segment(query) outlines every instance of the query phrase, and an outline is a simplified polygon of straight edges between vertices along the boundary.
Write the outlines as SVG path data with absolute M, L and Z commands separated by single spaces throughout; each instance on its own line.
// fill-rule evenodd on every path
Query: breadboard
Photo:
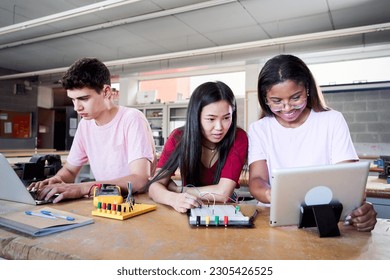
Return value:
M 92 211 L 92 215 L 97 216 L 114 219 L 121 220 L 125 220 L 133 217 L 139 215 L 152 211 L 156 209 L 156 205 L 153 205 L 138 203 L 133 204 L 131 209 L 130 203 L 120 203 L 122 204 L 118 204 L 120 211 L 97 208 L 96 209 Z
M 243 214 L 237 206 L 229 205 L 214 205 L 212 206 L 204 206 L 200 208 L 195 208 L 190 210 L 189 215 L 189 224 L 193 226 L 253 226 L 253 220 L 251 217 L 245 216 Z

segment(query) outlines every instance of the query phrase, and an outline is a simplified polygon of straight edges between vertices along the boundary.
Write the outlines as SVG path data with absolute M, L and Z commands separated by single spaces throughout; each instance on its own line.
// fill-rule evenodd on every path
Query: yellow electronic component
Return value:
M 106 209 L 100 208 L 96 208 L 93 212 L 92 210 L 92 215 L 97 216 L 120 220 L 125 220 L 132 217 L 146 213 L 152 211 L 156 209 L 156 205 L 141 204 L 137 204 L 137 203 L 133 205 L 130 203 L 123 203 L 115 206 L 114 210 L 112 205 L 109 210 L 106 205 Z
M 135 203 L 134 199 L 131 195 L 132 190 L 129 182 L 129 194 L 125 202 L 121 194 L 121 190 L 119 186 L 106 184 L 98 185 L 95 186 L 93 194 L 94 194 L 93 203 L 95 208 L 96 209 L 92 211 L 92 215 L 97 216 L 120 220 L 124 220 L 156 209 L 156 205 L 151 205 L 139 203 Z
M 94 207 L 97 207 L 99 202 L 108 204 L 119 204 L 123 203 L 123 198 L 121 194 L 121 190 L 119 186 L 106 184 L 97 184 L 94 189 L 94 193 L 93 191 L 94 196 L 93 201 Z

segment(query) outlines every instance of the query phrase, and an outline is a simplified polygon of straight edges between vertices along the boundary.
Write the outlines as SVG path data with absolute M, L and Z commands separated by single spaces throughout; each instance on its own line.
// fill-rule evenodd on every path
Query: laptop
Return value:
M 35 193 L 28 191 L 26 187 L 13 169 L 4 155 L 0 153 L 0 200 L 6 200 L 11 201 L 33 205 L 39 205 L 52 202 L 52 200 L 39 200 L 34 198 Z
M 344 220 L 355 209 L 362 205 L 365 195 L 365 190 L 370 166 L 370 162 L 355 162 L 330 165 L 280 169 L 272 169 L 271 188 L 270 221 L 270 226 L 274 227 L 278 226 L 299 225 L 301 214 L 305 206 L 329 204 L 336 205 L 342 204 L 342 209 L 339 220 Z

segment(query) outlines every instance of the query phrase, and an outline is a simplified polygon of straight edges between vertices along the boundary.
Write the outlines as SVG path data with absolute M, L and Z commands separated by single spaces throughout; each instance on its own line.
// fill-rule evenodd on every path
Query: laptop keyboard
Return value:
M 52 203 L 54 199 L 59 195 L 57 194 L 56 194 L 53 196 L 48 200 L 42 200 L 38 199 L 38 195 L 36 191 L 30 191 L 31 196 L 32 196 L 37 203 L 37 204 L 41 204 Z

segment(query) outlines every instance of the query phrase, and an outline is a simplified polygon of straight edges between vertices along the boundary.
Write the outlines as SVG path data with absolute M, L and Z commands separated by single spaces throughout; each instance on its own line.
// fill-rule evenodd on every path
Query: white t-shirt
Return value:
M 120 106 L 116 115 L 112 121 L 105 125 L 101 126 L 96 125 L 95 120 L 81 120 L 77 129 L 67 160 L 68 163 L 74 166 L 81 166 L 88 162 L 94 175 L 96 180 L 110 180 L 130 175 L 128 164 L 137 159 L 145 158 L 152 162 L 154 159 L 154 143 L 150 127 L 144 115 L 137 109 Z
M 260 160 L 266 160 L 270 175 L 273 168 L 282 168 L 333 164 L 347 160 L 358 159 L 355 149 L 352 142 L 347 124 L 344 118 L 340 112 L 332 110 L 321 112 L 315 112 L 312 110 L 306 121 L 300 126 L 296 128 L 288 128 L 284 127 L 277 121 L 275 117 L 265 117 L 251 124 L 248 131 L 249 147 L 248 161 L 249 165 L 254 162 Z

